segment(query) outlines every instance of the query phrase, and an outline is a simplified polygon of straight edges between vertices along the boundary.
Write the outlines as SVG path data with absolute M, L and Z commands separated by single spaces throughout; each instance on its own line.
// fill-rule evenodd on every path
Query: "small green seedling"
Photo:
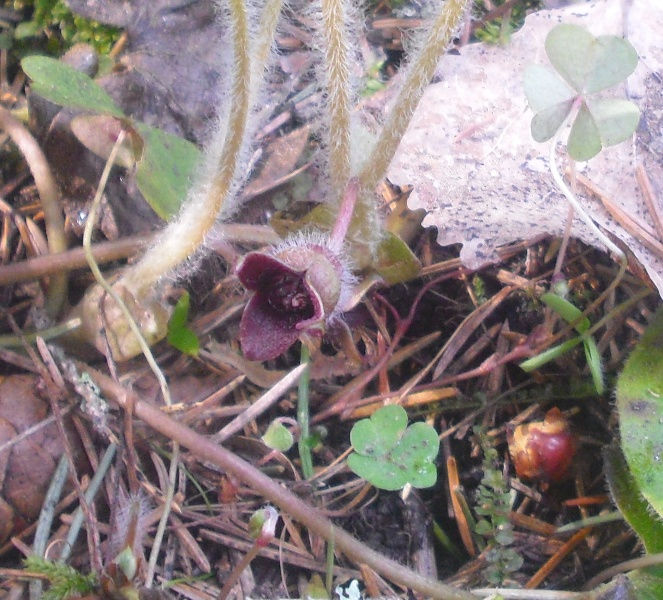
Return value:
M 546 53 L 557 73 L 539 65 L 532 65 L 524 72 L 524 88 L 530 106 L 535 113 L 531 123 L 532 136 L 538 142 L 544 142 L 552 138 L 573 112 L 577 111 L 567 143 L 569 156 L 575 160 L 582 161 L 588 160 L 600 152 L 601 148 L 619 143 L 630 137 L 636 129 L 640 115 L 638 107 L 628 100 L 615 98 L 598 98 L 596 94 L 621 83 L 634 71 L 638 60 L 637 52 L 627 40 L 614 36 L 603 36 L 595 37 L 582 27 L 568 24 L 560 24 L 550 31 L 545 42 Z
M 134 142 L 131 149 L 135 163 L 137 186 L 154 212 L 166 221 L 178 213 L 190 186 L 195 166 L 200 163 L 201 152 L 191 142 L 128 118 L 106 92 L 91 78 L 60 61 L 44 56 L 31 56 L 23 59 L 21 63 L 23 70 L 30 78 L 32 91 L 56 104 L 106 116 L 108 120 L 105 129 L 110 130 L 114 122 L 119 134 L 120 127 L 127 129 Z M 77 117 L 77 128 L 72 127 L 73 132 L 86 147 L 105 158 L 110 154 L 116 135 L 108 138 L 103 146 L 98 145 L 105 138 L 102 124 L 97 121 L 93 132 L 85 121 L 89 116 Z
M 277 419 L 271 422 L 261 440 L 270 448 L 282 452 L 286 452 L 293 446 L 294 442 L 293 434 L 291 432 L 288 428 L 284 426 L 282 422 Z
M 579 336 L 548 349 L 540 354 L 521 363 L 520 367 L 527 372 L 537 369 L 548 362 L 557 358 L 579 344 L 583 343 L 587 363 L 591 373 L 595 389 L 598 394 L 603 394 L 605 387 L 600 353 L 593 337 L 587 334 L 591 324 L 588 318 L 582 316 L 582 311 L 567 300 L 553 293 L 542 294 L 541 300 L 558 314 L 568 323 L 573 325 Z
M 175 306 L 171 317 L 168 323 L 168 328 L 167 341 L 182 353 L 192 356 L 197 356 L 199 351 L 199 339 L 193 331 L 187 326 L 190 304 L 190 298 L 188 292 L 184 292 L 179 299 Z
M 433 427 L 423 422 L 417 422 L 407 427 L 407 413 L 401 406 L 391 405 L 380 408 L 369 418 L 358 421 L 352 429 L 350 436 L 354 452 L 347 458 L 347 463 L 352 471 L 378 488 L 389 490 L 400 490 L 408 483 L 417 488 L 433 487 L 437 478 L 437 470 L 434 462 L 439 450 L 439 441 L 437 433 Z

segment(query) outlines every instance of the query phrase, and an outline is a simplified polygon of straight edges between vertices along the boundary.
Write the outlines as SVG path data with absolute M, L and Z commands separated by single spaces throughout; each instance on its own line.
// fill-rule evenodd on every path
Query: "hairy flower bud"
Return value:
M 237 275 L 243 285 L 250 291 L 255 292 L 245 308 L 240 325 L 240 337 L 243 353 L 249 360 L 267 360 L 277 357 L 291 346 L 304 333 L 321 332 L 326 322 L 338 314 L 342 298 L 351 279 L 342 257 L 328 248 L 327 240 L 323 235 L 309 234 L 298 234 L 268 253 L 251 251 L 237 267 Z

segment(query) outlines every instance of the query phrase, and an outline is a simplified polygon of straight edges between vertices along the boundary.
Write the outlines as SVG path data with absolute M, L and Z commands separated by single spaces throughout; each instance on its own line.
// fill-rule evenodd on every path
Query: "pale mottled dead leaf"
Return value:
M 610 90 L 611 95 L 628 95 L 643 111 L 635 142 L 626 142 L 607 149 L 587 163 L 578 164 L 579 171 L 597 183 L 634 218 L 651 225 L 652 221 L 635 181 L 635 164 L 643 163 L 658 195 L 658 203 L 663 202 L 663 95 L 661 91 L 663 50 L 659 35 L 663 29 L 663 4 L 658 0 L 633 0 L 622 13 L 622 2 L 601 0 L 532 14 L 506 47 L 478 44 L 462 48 L 460 55 L 447 55 L 441 63 L 438 75 L 441 81 L 428 88 L 387 174 L 394 183 L 414 185 L 408 207 L 429 211 L 422 225 L 438 227 L 438 242 L 443 245 L 462 243 L 461 258 L 471 269 L 496 259 L 496 246 L 544 233 L 562 235 L 568 212 L 566 201 L 555 187 L 546 165 L 550 144 L 535 144 L 530 135 L 531 112 L 527 106 L 522 85 L 523 68 L 532 63 L 547 64 L 543 41 L 551 28 L 561 22 L 585 25 L 593 35 L 614 34 L 627 36 L 640 55 L 639 65 L 622 90 Z M 646 249 L 613 220 L 598 201 L 586 195 L 580 202 L 599 224 L 625 242 L 640 261 L 663 295 L 663 260 Z M 575 216 L 572 235 L 603 249 L 595 235 Z

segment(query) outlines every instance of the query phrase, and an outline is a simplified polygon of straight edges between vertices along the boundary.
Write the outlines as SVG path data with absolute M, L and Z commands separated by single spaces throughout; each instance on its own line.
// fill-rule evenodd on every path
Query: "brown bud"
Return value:
M 517 475 L 522 479 L 541 480 L 551 482 L 557 482 L 563 480 L 568 474 L 577 446 L 576 440 L 566 419 L 558 408 L 554 407 L 548 411 L 543 421 L 524 424 L 507 431 L 507 436 L 509 451 L 515 466 Z

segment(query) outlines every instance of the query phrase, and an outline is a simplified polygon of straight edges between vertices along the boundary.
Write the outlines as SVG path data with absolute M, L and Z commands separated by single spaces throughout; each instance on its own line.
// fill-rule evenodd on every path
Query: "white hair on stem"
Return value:
M 363 165 L 359 173 L 359 178 L 364 189 L 371 192 L 383 177 L 407 128 L 424 90 L 429 83 L 439 59 L 450 43 L 453 35 L 461 20 L 469 0 L 445 0 L 431 27 L 421 37 L 417 45 L 419 49 L 406 68 L 404 82 L 394 103 L 372 152 Z
M 244 179 L 253 127 L 250 117 L 258 104 L 258 97 L 283 0 L 268 0 L 264 3 L 239 0 L 228 0 L 222 11 L 229 27 L 232 57 L 227 61 L 232 67 L 230 92 L 221 98 L 215 130 L 206 146 L 203 163 L 198 170 L 196 179 L 177 218 L 170 222 L 139 261 L 124 273 L 121 283 L 136 295 L 146 295 L 161 278 L 178 274 L 177 267 L 188 266 L 204 243 L 206 237 L 219 217 L 228 215 L 237 209 L 237 193 Z M 218 44 L 225 49 L 226 44 Z

